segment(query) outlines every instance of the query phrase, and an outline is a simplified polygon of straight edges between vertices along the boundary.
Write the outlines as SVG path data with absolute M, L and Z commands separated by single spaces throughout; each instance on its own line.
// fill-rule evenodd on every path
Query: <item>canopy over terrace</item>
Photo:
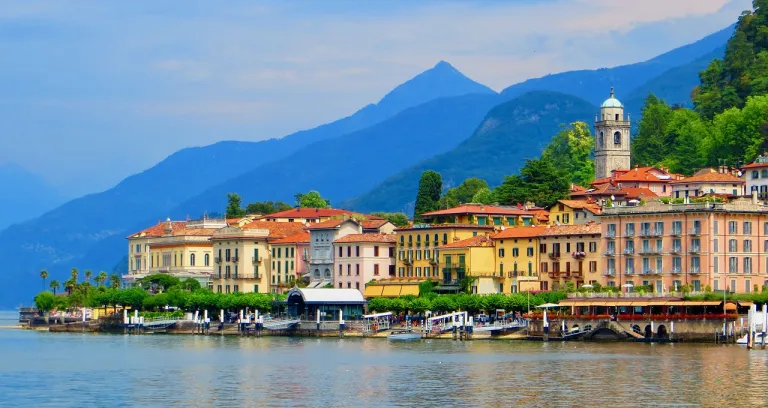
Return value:
M 321 320 L 339 320 L 339 310 L 342 310 L 345 319 L 358 317 L 362 316 L 364 306 L 366 302 L 359 290 L 355 289 L 339 289 L 325 288 L 319 289 L 295 288 L 289 291 L 286 302 L 288 314 L 295 317 L 300 317 L 304 320 L 315 320 L 319 312 Z
M 418 282 L 410 282 L 403 280 L 396 280 L 392 280 L 384 281 L 366 285 L 365 290 L 363 295 L 365 298 L 382 297 L 396 298 L 396 297 L 408 295 L 418 296 L 420 292 L 419 289 Z
M 614 315 L 630 314 L 634 315 L 645 314 L 699 314 L 703 315 L 712 314 L 720 314 L 724 313 L 723 301 L 685 300 L 678 298 L 616 298 L 612 299 L 568 299 L 558 302 L 560 306 L 571 307 L 574 315 Z M 729 301 L 726 306 L 727 312 L 736 312 L 738 303 Z M 747 302 L 739 302 L 739 307 L 748 307 Z

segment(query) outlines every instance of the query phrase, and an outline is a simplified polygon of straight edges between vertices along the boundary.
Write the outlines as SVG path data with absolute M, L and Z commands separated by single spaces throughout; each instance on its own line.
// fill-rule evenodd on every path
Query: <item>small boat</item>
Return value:
M 387 336 L 389 340 L 396 341 L 404 341 L 419 340 L 422 336 L 420 332 L 415 332 L 408 330 L 398 330 L 390 332 Z
M 744 336 L 738 339 L 737 338 L 736 344 L 743 345 L 747 345 L 748 343 L 748 334 L 745 334 Z M 763 334 L 761 331 L 760 333 L 756 333 L 755 338 L 755 345 L 761 345 L 762 343 Z

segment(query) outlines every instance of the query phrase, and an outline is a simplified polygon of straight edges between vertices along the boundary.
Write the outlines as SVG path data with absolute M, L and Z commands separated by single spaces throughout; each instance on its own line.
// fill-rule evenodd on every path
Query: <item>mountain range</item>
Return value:
M 0 200 L 0 231 L 12 224 L 34 218 L 47 211 L 57 207 L 65 201 L 64 196 L 42 177 L 14 164 L 0 164 L 0 183 L 3 187 L 4 193 Z
M 52 278 L 64 277 L 70 267 L 110 271 L 125 254 L 126 235 L 166 217 L 199 217 L 203 212 L 221 212 L 226 204 L 226 192 L 239 192 L 246 202 L 261 200 L 291 200 L 293 194 L 315 188 L 333 202 L 364 210 L 404 210 L 412 199 L 421 170 L 431 168 L 440 170 L 448 181 L 458 185 L 465 177 L 480 175 L 495 185 L 506 175 L 516 172 L 524 158 L 537 156 L 561 124 L 577 120 L 590 121 L 611 85 L 616 85 L 619 97 L 637 92 L 663 93 L 668 100 L 687 102 L 690 89 L 674 88 L 675 82 L 697 83 L 697 66 L 721 52 L 733 28 L 729 27 L 704 39 L 637 64 L 590 71 L 574 71 L 537 78 L 508 87 L 499 94 L 470 79 L 444 61 L 393 89 L 378 104 L 365 106 L 353 115 L 313 129 L 262 142 L 222 142 L 208 146 L 181 150 L 146 171 L 132 176 L 107 191 L 75 199 L 37 218 L 10 227 L 0 233 L 0 258 L 5 260 L 6 272 L 0 278 L 0 307 L 29 301 L 38 287 L 33 284 L 41 268 L 48 268 Z M 642 106 L 627 106 L 630 113 Z

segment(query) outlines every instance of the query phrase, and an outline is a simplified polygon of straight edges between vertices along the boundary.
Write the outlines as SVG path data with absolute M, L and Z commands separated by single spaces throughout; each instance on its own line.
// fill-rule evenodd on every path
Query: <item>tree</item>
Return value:
M 111 287 L 115 289 L 119 288 L 121 284 L 121 280 L 119 276 L 116 274 L 112 274 L 111 276 L 110 274 L 110 279 Z
M 79 272 L 77 268 L 72 268 L 71 271 L 71 279 L 75 285 L 76 284 L 78 283 L 79 273 Z
M 55 295 L 57 290 L 61 285 L 59 281 L 54 279 L 50 282 L 49 286 L 51 289 L 54 295 Z
M 64 284 L 64 287 L 67 291 L 69 295 L 71 295 L 76 285 L 76 282 L 73 277 L 72 279 L 67 280 Z
M 299 193 L 295 194 L 296 203 L 299 207 L 304 208 L 330 208 L 330 201 L 322 197 L 318 191 L 313 190 L 305 194 Z
M 375 212 L 371 214 L 371 215 L 383 218 L 390 222 L 397 227 L 406 227 L 410 225 L 410 221 L 408 219 L 406 214 L 402 213 L 391 213 L 379 212 Z
M 510 205 L 531 201 L 542 207 L 548 207 L 560 200 L 568 197 L 570 188 L 569 176 L 564 169 L 557 167 L 548 159 L 528 159 L 518 175 L 507 176 L 501 185 L 494 190 L 495 199 L 501 203 Z
M 686 109 L 675 110 L 667 127 L 669 134 L 668 138 L 671 152 L 663 162 L 674 173 L 691 174 L 707 165 L 709 152 L 711 147 L 711 125 L 694 112 Z
M 242 200 L 240 195 L 236 193 L 227 193 L 228 200 L 228 204 L 226 210 L 226 218 L 238 218 L 242 217 L 246 215 L 246 211 L 241 206 L 241 202 Z
M 98 286 L 100 286 L 106 281 L 108 277 L 106 272 L 101 270 L 95 279 L 95 280 Z
M 265 201 L 263 202 L 257 202 L 248 204 L 246 210 L 246 214 L 251 214 L 266 215 L 289 210 L 293 208 L 290 204 L 280 201 L 275 202 L 271 201 Z
M 55 296 L 51 293 L 47 291 L 44 291 L 36 295 L 34 299 L 37 309 L 44 314 L 46 323 L 48 323 L 48 318 L 50 310 L 52 310 L 54 306 L 56 301 Z
M 645 100 L 645 104 L 642 110 L 642 117 L 638 124 L 638 131 L 631 145 L 631 155 L 633 163 L 644 166 L 654 166 L 658 164 L 668 156 L 670 152 L 667 137 L 667 127 L 673 116 L 673 111 L 665 102 L 659 99 L 655 95 L 651 94 Z
M 49 276 L 47 270 L 46 271 L 45 269 L 40 271 L 40 277 L 42 278 L 43 282 L 43 287 L 45 290 L 45 286 L 46 280 L 48 277 Z
M 594 162 L 592 158 L 593 154 L 594 142 L 589 126 L 584 122 L 573 122 L 570 126 L 564 127 L 551 140 L 542 153 L 541 157 L 554 163 L 559 167 L 565 169 L 570 176 L 570 182 L 583 186 L 589 186 L 594 178 Z
M 87 270 L 84 272 L 85 282 L 89 284 L 92 276 L 92 272 L 91 270 Z
M 472 200 L 473 203 L 490 204 L 495 200 L 494 196 L 491 190 L 488 187 L 480 189 L 473 197 Z
M 420 221 L 421 221 L 421 214 L 428 212 L 437 210 L 442 190 L 442 182 L 440 174 L 432 170 L 427 170 L 422 175 L 419 184 L 415 205 L 414 219 Z
M 473 202 L 474 195 L 482 189 L 489 187 L 486 181 L 479 178 L 468 178 L 458 186 L 447 190 L 439 200 L 438 208 L 443 209 L 455 207 L 463 203 Z

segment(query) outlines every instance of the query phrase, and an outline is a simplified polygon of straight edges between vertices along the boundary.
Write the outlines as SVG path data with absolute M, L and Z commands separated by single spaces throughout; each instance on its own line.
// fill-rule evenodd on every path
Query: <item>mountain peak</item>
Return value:
M 449 63 L 447 61 L 441 60 L 432 68 L 433 70 L 438 69 L 450 69 L 458 72 L 458 70 Z

